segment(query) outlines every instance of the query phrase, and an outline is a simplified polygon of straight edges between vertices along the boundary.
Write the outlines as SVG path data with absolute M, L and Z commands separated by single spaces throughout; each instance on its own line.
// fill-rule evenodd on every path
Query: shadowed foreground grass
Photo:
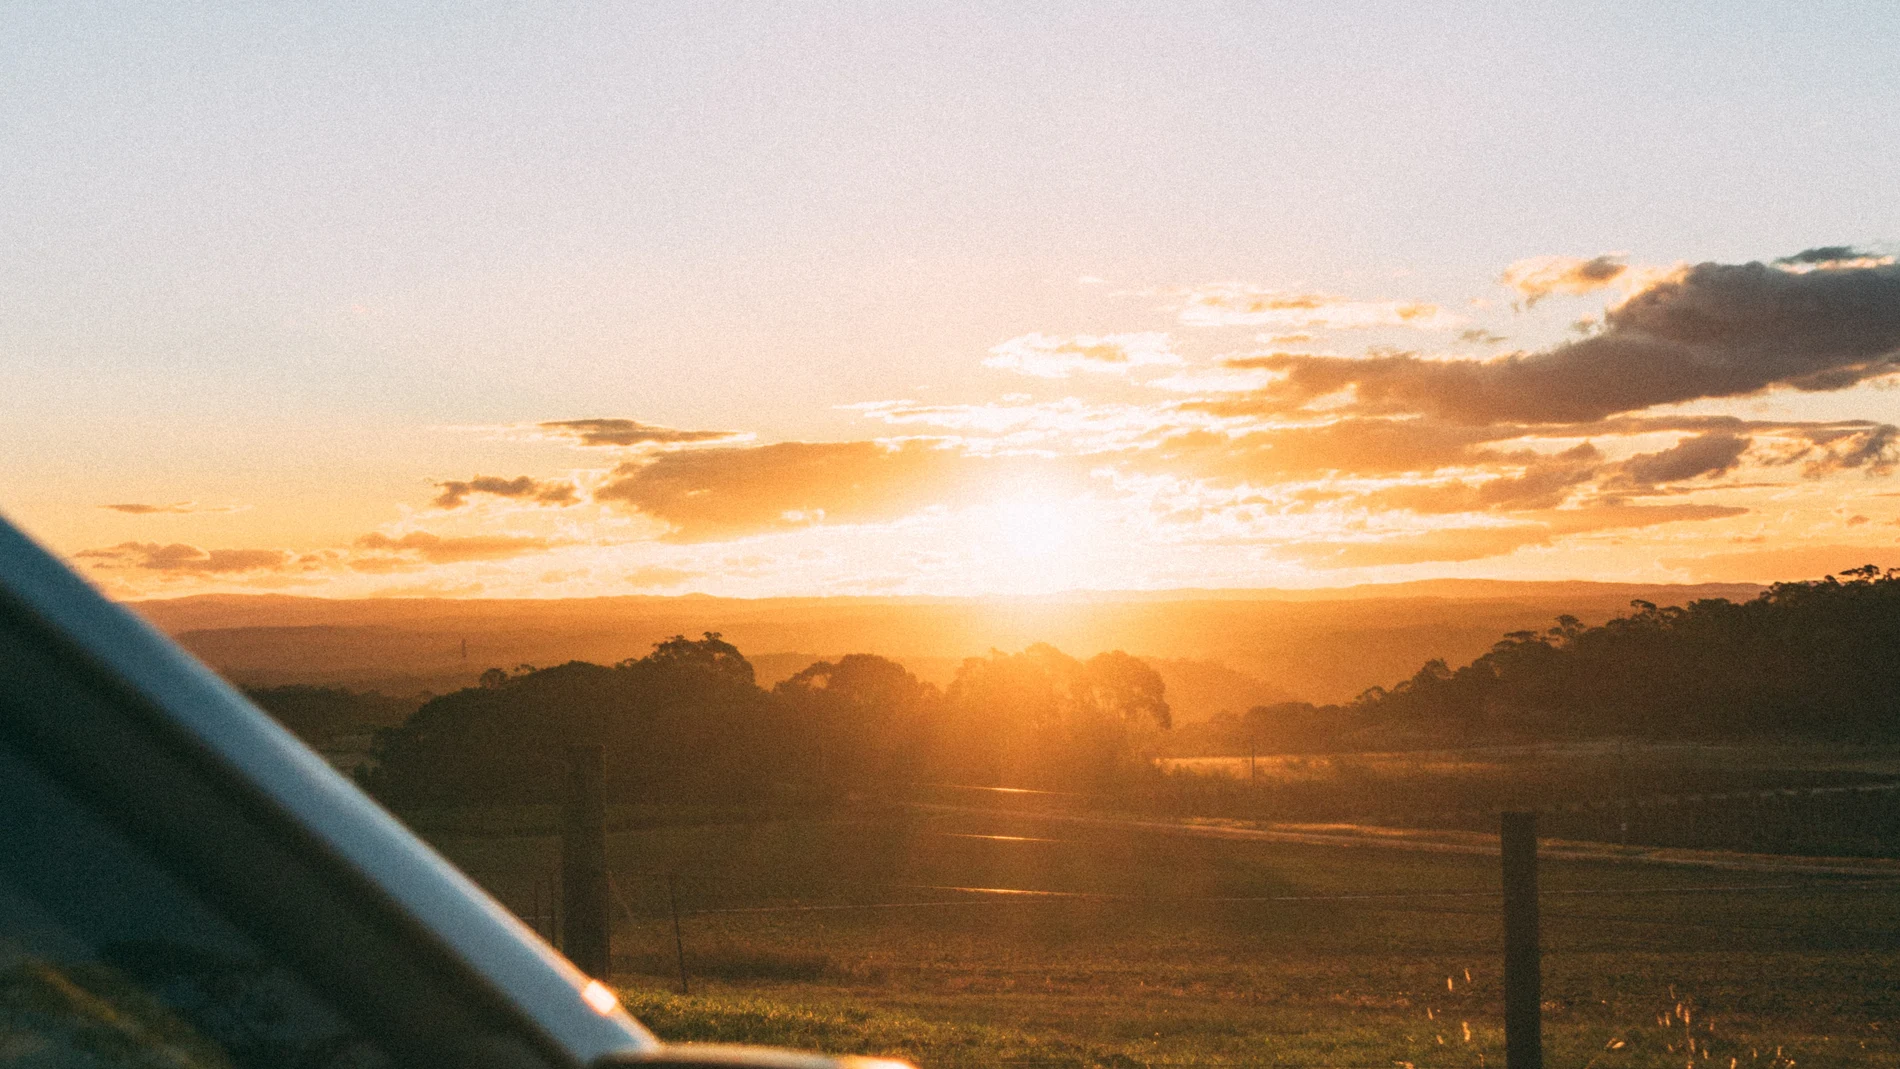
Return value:
M 667 1040 L 763 1043 L 843 1053 L 897 1054 L 928 1066 L 1501 1066 L 1503 1049 L 1496 858 L 1200 839 L 964 814 L 944 816 L 640 828 L 618 832 L 609 843 L 617 897 L 615 980 L 634 1013 Z M 1891 1066 L 1900 1062 L 1890 1029 L 1900 1014 L 1900 890 L 1892 883 L 1571 861 L 1544 866 L 1546 1063 L 1554 1067 Z M 558 856 L 550 840 L 441 837 L 443 848 L 511 902 L 507 879 L 545 869 Z M 679 997 L 664 874 L 676 872 L 692 996 Z M 945 890 L 952 886 L 1087 892 L 1102 897 L 994 897 Z M 807 911 L 811 906 L 876 905 L 896 908 Z

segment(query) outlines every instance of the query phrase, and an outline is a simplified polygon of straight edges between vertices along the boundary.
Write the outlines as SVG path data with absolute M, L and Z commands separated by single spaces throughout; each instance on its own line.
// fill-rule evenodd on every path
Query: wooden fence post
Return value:
M 604 835 L 604 797 L 602 783 L 602 748 L 598 746 L 574 746 L 567 749 L 567 775 L 562 836 L 562 946 L 567 956 L 582 972 L 595 977 L 606 977 L 611 964 L 610 921 Z
M 1504 990 L 1507 1069 L 1542 1069 L 1541 1028 L 1541 960 L 1539 932 L 1536 813 L 1532 812 L 1504 812 L 1501 821 L 1504 940 Z
M 674 935 L 681 996 L 689 995 L 690 991 L 686 961 L 684 955 L 682 934 L 677 891 L 678 880 L 677 874 L 667 873 L 667 891 Z

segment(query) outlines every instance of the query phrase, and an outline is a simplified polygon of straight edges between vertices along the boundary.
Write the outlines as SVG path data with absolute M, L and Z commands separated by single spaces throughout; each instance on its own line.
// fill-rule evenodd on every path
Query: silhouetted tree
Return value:
M 841 792 L 882 794 L 914 780 L 924 763 L 929 722 L 941 703 L 941 694 L 895 662 L 876 655 L 852 653 L 835 662 L 819 661 L 777 685 L 773 692 L 785 702 L 798 737 L 807 744 L 801 754 L 804 776 Z
M 1035 644 L 1014 655 L 992 650 L 990 657 L 966 659 L 945 694 L 945 710 L 932 746 L 933 756 L 949 775 L 986 785 L 1018 785 L 1062 789 L 1102 790 L 1146 767 L 1152 748 L 1151 733 L 1168 727 L 1169 714 L 1160 677 L 1144 663 L 1119 651 L 1098 656 L 1085 665 L 1048 644 Z
M 616 801 L 754 803 L 775 797 L 883 793 L 927 775 L 988 784 L 1102 790 L 1148 768 L 1155 734 L 1171 722 L 1162 679 L 1147 664 L 1118 650 L 1081 662 L 1047 645 L 966 661 L 946 695 L 886 658 L 861 653 L 813 664 L 768 692 L 757 687 L 753 667 L 735 647 L 710 631 L 697 640 L 678 635 L 612 667 L 577 662 L 510 675 L 485 673 L 482 685 L 432 699 L 399 727 L 379 732 L 366 785 L 396 804 L 451 802 L 553 802 L 560 798 L 566 747 L 583 742 L 603 746 L 606 791 Z
M 1388 691 L 1374 688 L 1350 704 L 1352 729 L 1386 738 L 1422 737 L 1490 741 L 1618 735 L 1682 738 L 1803 737 L 1859 741 L 1900 740 L 1900 574 L 1867 565 L 1813 582 L 1778 583 L 1746 603 L 1710 598 L 1675 607 L 1636 599 L 1629 614 L 1587 629 L 1575 617 L 1563 616 L 1545 632 L 1508 633 L 1489 652 L 1455 671 L 1436 660 Z

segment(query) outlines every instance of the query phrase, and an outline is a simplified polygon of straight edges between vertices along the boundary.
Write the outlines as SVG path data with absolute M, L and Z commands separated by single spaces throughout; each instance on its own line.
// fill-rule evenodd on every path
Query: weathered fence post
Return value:
M 1532 812 L 1504 812 L 1501 821 L 1504 940 L 1504 990 L 1507 1069 L 1542 1069 L 1541 1030 L 1541 959 L 1539 932 L 1536 813 Z
M 589 976 L 606 977 L 610 966 L 610 922 L 604 836 L 604 799 L 602 783 L 602 748 L 598 746 L 574 746 L 567 749 L 567 774 L 562 832 L 562 948 L 571 961 Z
M 677 891 L 678 879 L 677 874 L 667 873 L 667 892 L 675 943 L 681 996 L 690 995 L 687 967 L 685 960 Z

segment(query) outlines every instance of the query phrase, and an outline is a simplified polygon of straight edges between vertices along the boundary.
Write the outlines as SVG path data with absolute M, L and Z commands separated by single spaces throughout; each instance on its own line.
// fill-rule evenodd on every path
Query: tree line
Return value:
M 1900 741 L 1900 570 L 1867 565 L 1816 581 L 1777 583 L 1747 602 L 1707 599 L 1669 608 L 1634 600 L 1631 613 L 1590 628 L 1567 614 L 1546 630 L 1509 632 L 1485 654 L 1456 670 L 1436 658 L 1391 688 L 1374 687 L 1346 704 L 1320 706 L 1294 702 L 1254 708 L 1230 728 L 1264 749 L 1296 751 L 1552 740 L 1613 736 L 1692 740 L 1805 739 L 1863 742 Z
M 1121 794 L 1154 774 L 1152 759 L 1172 724 L 1163 681 L 1150 665 L 1119 650 L 1080 661 L 1046 644 L 966 660 L 945 688 L 926 683 L 895 661 L 869 653 L 818 662 L 767 690 L 742 653 L 715 633 L 658 642 L 649 654 L 610 665 L 575 662 L 548 668 L 490 669 L 476 686 L 416 703 L 311 687 L 272 688 L 252 695 L 307 739 L 345 723 L 379 722 L 363 783 L 392 804 L 555 801 L 570 745 L 602 745 L 610 796 L 621 801 L 755 802 L 767 799 L 899 796 L 921 782 Z M 1431 659 L 1409 678 L 1338 704 L 1279 703 L 1189 726 L 1170 748 L 1175 753 L 1340 751 L 1471 745 L 1603 737 L 1900 742 L 1900 571 L 1867 566 L 1817 581 L 1776 584 L 1748 602 L 1708 599 L 1670 608 L 1639 600 L 1626 615 L 1593 627 L 1563 615 L 1547 630 L 1512 632 L 1462 668 Z
M 609 666 L 577 661 L 553 667 L 484 672 L 480 685 L 431 699 L 399 726 L 378 731 L 364 785 L 392 804 L 553 802 L 559 799 L 567 747 L 596 744 L 604 748 L 606 793 L 613 801 L 740 804 L 786 798 L 895 797 L 921 782 L 1101 791 L 1151 770 L 1155 738 L 1172 723 L 1162 680 L 1148 664 L 1119 650 L 1079 661 L 1046 644 L 964 661 L 947 687 L 938 689 L 887 658 L 864 653 L 816 663 L 768 690 L 757 684 L 751 663 L 716 632 L 695 640 L 676 635 L 645 655 Z

